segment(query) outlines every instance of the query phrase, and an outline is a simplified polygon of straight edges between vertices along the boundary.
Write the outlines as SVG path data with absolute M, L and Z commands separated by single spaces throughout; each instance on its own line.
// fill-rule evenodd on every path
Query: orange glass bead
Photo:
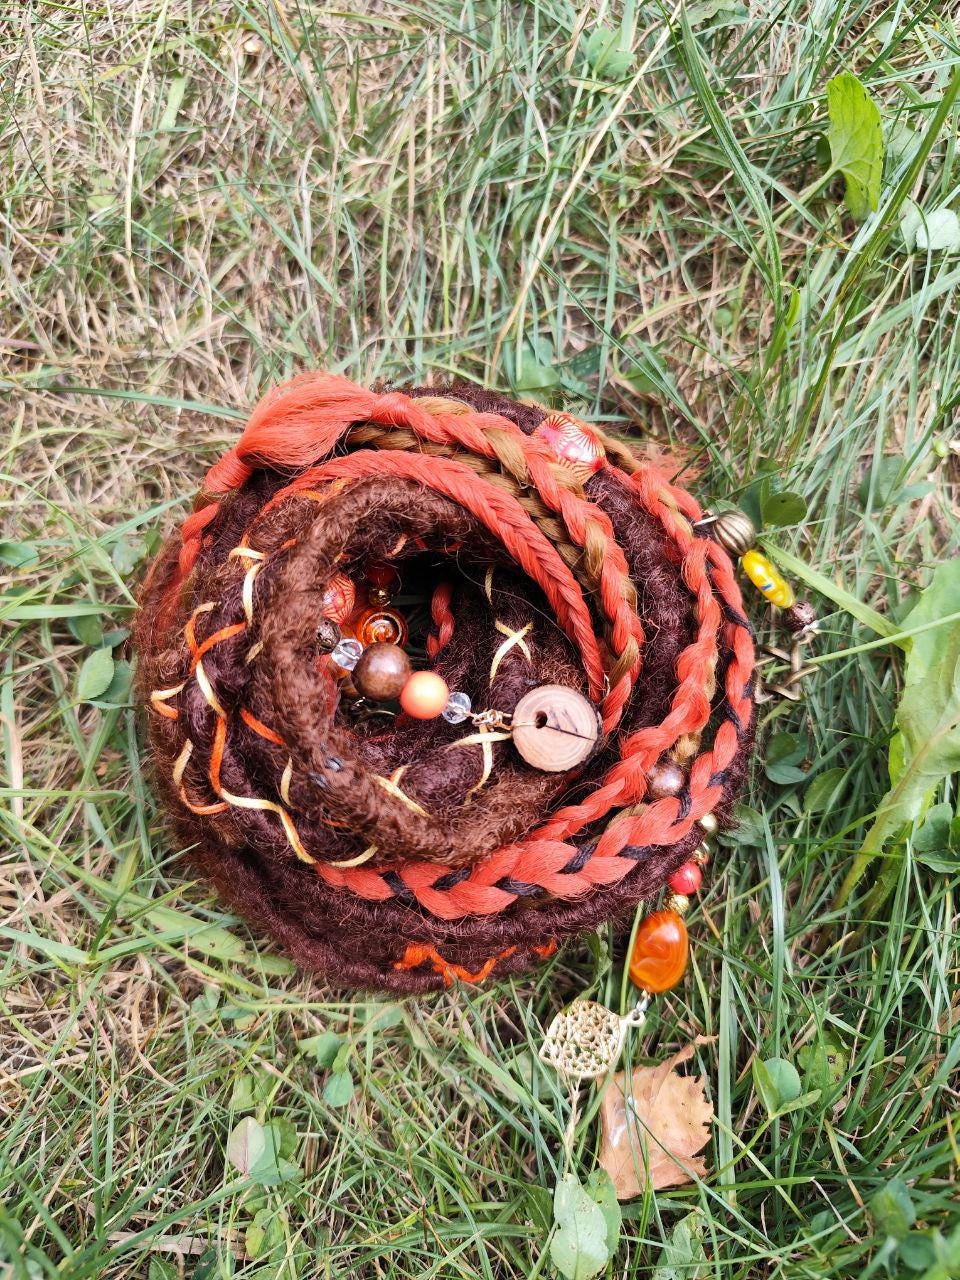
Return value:
M 418 671 L 411 675 L 401 691 L 399 700 L 402 708 L 407 714 L 416 719 L 432 719 L 440 716 L 446 706 L 450 696 L 449 686 L 442 677 L 431 671 Z
M 686 925 L 681 916 L 674 911 L 665 909 L 652 913 L 643 920 L 638 928 L 630 958 L 629 975 L 634 984 L 649 994 L 668 991 L 681 980 L 686 969 L 689 946 Z
M 335 573 L 331 578 L 321 600 L 321 611 L 324 616 L 339 624 L 345 622 L 354 609 L 356 593 L 354 583 L 345 573 Z
M 407 626 L 402 616 L 391 610 L 380 608 L 371 608 L 361 613 L 356 621 L 355 628 L 357 637 L 364 646 L 378 643 L 403 645 L 407 637 Z

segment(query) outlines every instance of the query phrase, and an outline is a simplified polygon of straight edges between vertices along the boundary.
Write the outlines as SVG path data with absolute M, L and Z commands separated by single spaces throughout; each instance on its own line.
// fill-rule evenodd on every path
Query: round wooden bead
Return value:
M 815 609 L 806 601 L 796 601 L 785 613 L 784 620 L 788 629 L 795 634 L 808 633 L 816 631 L 817 617 Z
M 388 701 L 399 697 L 411 673 L 411 662 L 404 650 L 397 645 L 389 643 L 374 643 L 367 646 L 353 671 L 352 678 L 361 695 L 376 701 Z
M 702 883 L 703 876 L 699 865 L 693 861 L 689 861 L 682 864 L 670 877 L 668 881 L 670 889 L 676 893 L 688 896 L 696 892 Z
M 543 771 L 560 772 L 574 768 L 590 756 L 599 738 L 600 724 L 596 708 L 584 695 L 566 686 L 548 685 L 534 689 L 519 701 L 512 715 L 512 738 L 517 751 L 528 764 Z
M 383 644 L 403 645 L 407 637 L 407 626 L 401 615 L 392 610 L 381 608 L 370 608 L 361 613 L 356 622 L 356 636 L 364 645 Z
M 660 910 L 646 917 L 638 928 L 630 958 L 629 973 L 634 985 L 651 994 L 667 991 L 677 984 L 685 972 L 689 949 L 687 929 L 683 918 L 673 910 Z
M 684 785 L 686 779 L 683 771 L 675 761 L 667 759 L 654 765 L 650 770 L 647 776 L 647 794 L 653 801 L 676 795 L 680 792 Z
M 446 680 L 433 671 L 418 671 L 409 676 L 400 694 L 400 705 L 407 714 L 416 719 L 432 719 L 441 715 L 447 704 L 450 693 Z

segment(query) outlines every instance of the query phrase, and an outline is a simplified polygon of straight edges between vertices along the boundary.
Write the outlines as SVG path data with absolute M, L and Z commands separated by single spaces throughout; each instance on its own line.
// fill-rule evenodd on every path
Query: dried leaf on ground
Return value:
M 674 1068 L 692 1057 L 696 1045 L 692 1043 L 665 1062 L 653 1067 L 638 1066 L 633 1071 L 629 1089 L 623 1071 L 612 1078 L 601 1102 L 601 1166 L 609 1173 L 621 1201 L 637 1196 L 649 1182 L 654 1190 L 679 1186 L 706 1175 L 706 1164 L 698 1155 L 710 1138 L 709 1124 L 714 1112 L 705 1097 L 703 1077 L 680 1075 Z

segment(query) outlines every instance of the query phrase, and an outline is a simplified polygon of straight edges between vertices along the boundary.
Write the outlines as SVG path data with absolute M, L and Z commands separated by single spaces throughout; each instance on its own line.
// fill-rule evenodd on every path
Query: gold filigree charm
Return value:
M 621 1054 L 628 1026 L 640 1026 L 643 1022 L 648 1001 L 645 997 L 626 1015 L 618 1014 L 595 1001 L 577 1000 L 557 1014 L 551 1023 L 539 1052 L 540 1059 L 564 1077 L 573 1080 L 597 1079 L 615 1066 Z

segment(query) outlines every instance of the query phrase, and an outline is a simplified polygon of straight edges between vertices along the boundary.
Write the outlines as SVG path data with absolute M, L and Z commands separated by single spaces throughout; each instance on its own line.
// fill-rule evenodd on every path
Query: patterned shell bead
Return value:
M 552 450 L 560 464 L 569 469 L 582 484 L 604 465 L 605 455 L 601 443 L 586 425 L 569 415 L 562 413 L 554 413 L 545 418 L 535 430 L 533 434 Z
M 345 622 L 354 610 L 356 593 L 354 584 L 346 574 L 337 572 L 332 576 L 321 599 L 321 611 L 323 616 L 339 624 Z
M 717 539 L 726 550 L 736 556 L 742 556 L 754 546 L 756 538 L 756 531 L 753 523 L 747 515 L 740 511 L 732 511 L 721 514 L 713 522 L 713 530 Z
M 375 607 L 364 611 L 356 620 L 356 633 L 359 640 L 365 645 L 382 644 L 403 645 L 407 638 L 407 626 L 401 615 L 392 610 Z
M 629 975 L 636 986 L 651 994 L 664 992 L 674 987 L 682 978 L 686 968 L 689 948 L 687 929 L 683 918 L 673 910 L 660 910 L 646 917 L 638 928 L 630 958 Z
M 794 604 L 795 596 L 791 586 L 767 557 L 757 550 L 748 550 L 741 558 L 743 569 L 751 581 L 772 604 L 781 609 L 788 609 Z

